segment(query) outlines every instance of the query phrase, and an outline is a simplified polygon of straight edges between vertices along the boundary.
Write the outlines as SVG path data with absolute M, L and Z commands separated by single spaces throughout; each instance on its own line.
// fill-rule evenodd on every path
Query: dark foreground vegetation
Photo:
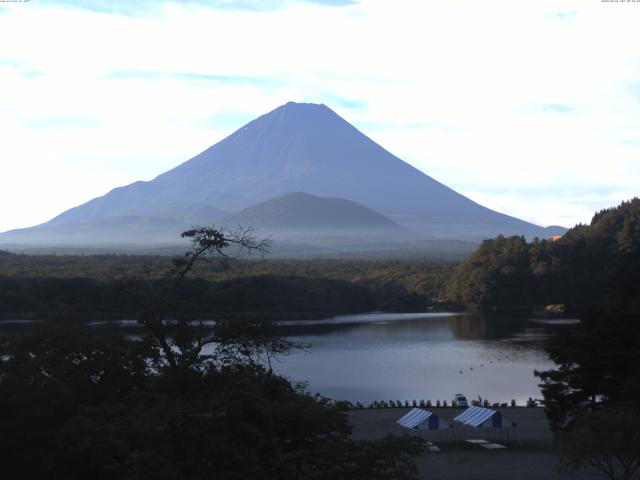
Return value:
M 117 333 L 89 329 L 75 322 L 50 320 L 37 325 L 30 333 L 4 336 L 0 342 L 0 450 L 2 478 L 43 479 L 285 479 L 409 479 L 415 476 L 414 458 L 426 449 L 421 439 L 388 437 L 373 441 L 352 441 L 344 405 L 306 394 L 304 389 L 273 373 L 269 367 L 271 356 L 285 353 L 293 346 L 275 333 L 268 319 L 239 317 L 219 322 L 207 329 L 192 326 L 194 311 L 178 292 L 197 260 L 208 257 L 218 261 L 230 240 L 210 229 L 190 231 L 194 244 L 188 256 L 175 262 L 171 275 L 163 282 L 134 281 L 139 303 L 138 321 L 145 331 L 141 338 L 131 339 Z M 250 250 L 260 246 L 245 236 L 239 240 Z
M 541 380 L 547 414 L 563 454 L 563 467 L 574 472 L 585 466 L 596 467 L 611 479 L 632 479 L 640 467 L 640 321 L 640 199 L 634 199 L 617 207 L 596 213 L 590 225 L 579 225 L 555 242 L 543 241 L 525 242 L 521 237 L 499 238 L 485 242 L 472 257 L 457 269 L 448 285 L 449 296 L 458 301 L 482 305 L 537 304 L 554 304 L 565 305 L 579 312 L 582 320 L 579 327 L 553 339 L 549 347 L 550 356 L 558 365 L 557 369 L 536 373 Z
M 93 332 L 72 323 L 45 322 L 28 335 L 2 342 L 0 369 L 0 450 L 3 478 L 42 479 L 284 479 L 366 479 L 411 478 L 415 470 L 411 459 L 425 448 L 418 439 L 388 437 L 380 441 L 352 441 L 344 407 L 312 396 L 259 364 L 255 355 L 264 352 L 265 336 L 256 325 L 241 325 L 234 334 L 230 330 L 207 333 L 221 342 L 211 357 L 192 357 L 191 347 L 203 338 L 196 335 L 171 342 L 177 349 L 173 366 L 163 354 L 159 339 L 150 334 L 142 340 L 129 340 L 118 334 Z

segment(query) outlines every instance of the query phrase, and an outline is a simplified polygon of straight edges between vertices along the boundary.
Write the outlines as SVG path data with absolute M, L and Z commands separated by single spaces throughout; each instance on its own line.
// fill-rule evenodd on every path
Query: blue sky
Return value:
M 187 1 L 33 0 L 22 3 L 0 3 L 0 160 L 0 201 L 5 206 L 0 217 L 0 231 L 44 222 L 64 210 L 138 179 L 148 180 L 195 155 L 255 117 L 291 100 L 325 103 L 387 149 L 438 180 L 488 207 L 544 225 L 588 222 L 593 212 L 640 194 L 640 38 L 636 32 L 640 21 L 640 3 L 611 3 L 598 0 L 361 0 L 195 0 Z

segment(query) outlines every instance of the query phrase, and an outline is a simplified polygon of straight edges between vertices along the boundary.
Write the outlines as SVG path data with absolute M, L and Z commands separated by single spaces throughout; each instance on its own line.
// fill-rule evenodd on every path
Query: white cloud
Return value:
M 637 133 L 640 122 L 640 48 L 635 31 L 640 17 L 640 3 L 617 4 L 588 0 L 487 1 L 366 0 L 358 4 L 329 8 L 308 2 L 281 2 L 282 8 L 263 11 L 212 8 L 199 3 L 164 3 L 153 14 L 121 15 L 35 2 L 11 5 L 0 17 L 0 124 L 3 134 L 0 150 L 4 175 L 0 179 L 0 202 L 17 206 L 0 217 L 0 230 L 37 223 L 123 183 L 150 178 L 189 158 L 252 118 L 290 100 L 324 102 L 392 152 L 446 184 L 492 208 L 543 224 L 587 222 L 594 211 L 640 192 Z

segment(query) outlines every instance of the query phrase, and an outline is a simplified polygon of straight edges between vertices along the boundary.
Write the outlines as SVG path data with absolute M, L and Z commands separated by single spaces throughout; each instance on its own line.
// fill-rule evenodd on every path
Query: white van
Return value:
M 452 402 L 452 406 L 455 408 L 468 408 L 468 404 L 467 400 L 465 396 L 459 393 L 454 396 L 454 400 Z

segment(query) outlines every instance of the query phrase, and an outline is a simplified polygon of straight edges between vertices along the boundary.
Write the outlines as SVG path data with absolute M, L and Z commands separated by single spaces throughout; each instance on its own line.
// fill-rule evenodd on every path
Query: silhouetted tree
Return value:
M 156 479 L 176 480 L 303 479 L 330 478 L 337 479 L 410 479 L 415 477 L 414 458 L 426 450 L 420 438 L 390 438 L 380 441 L 352 441 L 348 419 L 343 406 L 308 394 L 264 365 L 258 355 L 283 353 L 291 346 L 264 321 L 242 318 L 198 326 L 193 324 L 194 312 L 179 291 L 196 261 L 210 254 L 213 260 L 226 259 L 218 254 L 230 244 L 212 228 L 193 232 L 196 244 L 184 263 L 178 262 L 170 277 L 136 285 L 138 295 L 148 298 L 140 315 L 140 324 L 148 333 L 140 338 L 130 338 L 73 323 L 50 321 L 23 335 L 3 337 L 0 346 L 0 438 L 3 476 L 27 479 Z
M 143 306 L 137 321 L 150 332 L 163 353 L 163 357 L 170 368 L 189 368 L 199 363 L 202 351 L 205 347 L 217 342 L 220 348 L 224 348 L 231 344 L 238 350 L 246 354 L 263 349 L 268 356 L 273 352 L 281 353 L 287 350 L 289 344 L 281 338 L 265 334 L 272 333 L 271 321 L 267 319 L 244 318 L 233 321 L 219 322 L 209 327 L 207 334 L 203 328 L 193 324 L 197 317 L 197 312 L 193 311 L 193 303 L 182 301 L 180 294 L 183 281 L 194 269 L 199 261 L 215 261 L 226 267 L 232 258 L 224 250 L 232 246 L 245 252 L 258 252 L 265 255 L 269 243 L 265 240 L 257 240 L 250 229 L 240 229 L 234 232 L 226 233 L 213 227 L 199 227 L 183 232 L 181 237 L 191 239 L 191 249 L 182 257 L 174 259 L 174 268 L 171 272 L 171 282 L 149 280 L 141 285 L 138 280 L 131 285 Z
M 575 420 L 570 430 L 564 431 L 557 435 L 557 440 L 562 456 L 561 465 L 562 469 L 573 473 L 587 467 L 595 468 L 612 480 L 631 480 L 640 466 L 640 413 L 637 409 L 619 408 L 612 408 L 600 411 L 581 413 Z

